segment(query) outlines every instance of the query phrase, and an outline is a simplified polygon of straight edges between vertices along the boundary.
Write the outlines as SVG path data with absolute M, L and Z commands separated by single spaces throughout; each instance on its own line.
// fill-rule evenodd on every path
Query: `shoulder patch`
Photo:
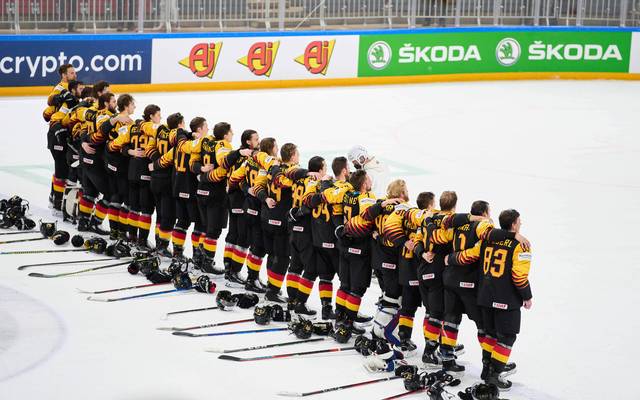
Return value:
M 395 207 L 395 210 L 407 210 L 411 208 L 409 204 L 403 203 L 399 204 L 398 203 Z
M 531 261 L 531 253 L 527 252 L 526 253 L 522 253 L 518 254 L 518 260 L 521 261 Z
M 362 198 L 360 201 L 361 204 L 374 204 L 376 203 L 376 199 L 367 197 L 368 198 Z
M 265 163 L 269 163 L 273 161 L 274 157 L 273 159 L 273 156 L 267 156 L 265 159 Z
M 258 173 L 259 176 L 265 176 L 267 175 L 267 171 L 263 169 L 260 169 Z
M 123 126 L 118 129 L 118 135 L 121 135 L 127 132 L 128 128 L 128 126 Z

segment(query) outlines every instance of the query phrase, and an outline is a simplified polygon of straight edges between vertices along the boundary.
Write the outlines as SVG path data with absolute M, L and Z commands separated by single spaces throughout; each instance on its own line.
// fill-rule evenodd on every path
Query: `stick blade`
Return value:
M 280 391 L 276 393 L 276 394 L 280 396 L 291 397 L 303 397 L 303 394 L 300 392 L 281 391 Z
M 188 332 L 176 331 L 175 331 L 171 333 L 176 336 L 196 337 L 200 336 L 200 335 Z
M 47 278 L 51 276 L 45 274 L 34 272 L 30 273 L 29 272 L 28 276 L 32 277 Z
M 205 352 L 218 353 L 224 353 L 226 352 L 225 349 L 219 348 L 209 347 L 204 349 Z
M 94 297 L 95 296 L 88 296 L 87 299 L 89 301 L 103 302 L 107 302 L 111 301 L 110 299 Z
M 174 327 L 159 327 L 155 329 L 157 330 L 164 331 L 180 331 L 180 328 Z
M 91 291 L 81 290 L 83 289 L 77 288 L 76 289 L 78 293 L 87 294 L 95 294 L 95 292 Z
M 238 357 L 230 355 L 223 354 L 219 356 L 218 359 L 225 360 L 240 362 L 241 361 L 245 361 L 245 359 Z

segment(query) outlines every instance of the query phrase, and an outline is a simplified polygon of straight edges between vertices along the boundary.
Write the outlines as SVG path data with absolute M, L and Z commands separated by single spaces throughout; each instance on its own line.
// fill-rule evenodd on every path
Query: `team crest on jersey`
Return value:
M 216 142 L 212 140 L 207 138 L 205 139 L 203 139 L 202 142 L 201 147 L 202 151 L 210 153 L 214 152 L 215 143 Z

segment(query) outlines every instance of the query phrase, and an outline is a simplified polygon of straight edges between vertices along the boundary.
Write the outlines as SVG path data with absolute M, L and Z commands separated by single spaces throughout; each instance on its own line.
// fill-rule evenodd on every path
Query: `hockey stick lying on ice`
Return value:
M 53 253 L 76 252 L 89 252 L 89 249 L 84 249 L 80 248 L 78 249 L 68 249 L 46 250 L 34 250 L 20 251 L 16 251 L 0 252 L 0 255 L 17 255 L 38 254 Z
M 166 320 L 169 316 L 173 315 L 182 314 L 186 313 L 203 311 L 210 310 L 216 310 L 219 308 L 216 306 L 212 306 L 214 307 L 209 307 L 193 309 L 189 309 L 185 310 L 170 312 L 165 314 L 161 319 Z
M 223 354 L 231 353 L 249 351 L 269 348 L 280 347 L 291 345 L 308 343 L 313 342 L 318 342 L 328 340 L 328 338 L 313 338 L 315 339 L 310 339 L 294 341 L 275 343 L 276 344 L 259 345 L 250 347 L 231 349 L 209 348 L 204 349 L 206 352 L 219 353 L 225 353 Z
M 8 232 L 1 232 L 0 235 L 11 235 L 24 234 L 37 233 L 37 231 L 33 230 L 28 230 L 26 231 Z
M 250 319 L 246 319 L 222 322 L 190 327 L 183 328 L 175 327 L 160 327 L 156 328 L 157 330 L 168 331 L 183 331 L 199 329 L 214 327 L 242 323 L 255 321 L 252 317 Z
M 296 392 L 282 391 L 277 393 L 277 395 L 291 397 L 304 397 L 319 394 L 335 391 L 367 385 L 376 383 L 381 382 L 393 380 L 403 378 L 400 376 L 388 376 L 390 377 L 381 378 L 367 381 L 363 381 L 355 383 L 339 386 L 307 392 Z
M 131 261 L 127 261 L 123 262 L 120 262 L 112 264 L 80 270 L 71 272 L 55 274 L 45 274 L 34 272 L 27 274 L 31 277 L 48 278 L 52 278 L 82 274 L 80 273 L 95 271 L 108 268 L 125 265 L 131 263 Z
M 107 258 L 103 258 L 88 260 L 84 259 L 78 260 L 55 262 L 44 263 L 30 264 L 21 265 L 16 269 L 23 270 L 27 268 L 40 266 L 59 265 L 70 264 L 81 263 L 85 263 L 105 261 L 110 261 L 115 259 L 111 257 Z
M 178 331 L 176 332 L 172 332 L 172 334 L 177 336 L 194 337 L 205 337 L 216 336 L 235 335 L 242 334 L 261 333 L 281 331 L 285 331 L 290 328 L 282 327 L 284 328 L 276 328 L 264 329 L 252 330 L 234 331 L 213 333 L 199 334 L 195 334 L 188 332 L 182 332 Z
M 337 348 L 333 348 L 327 349 L 302 352 L 280 354 L 272 355 L 260 356 L 245 358 L 227 355 L 223 354 L 218 357 L 220 359 L 240 362 L 253 361 L 273 359 L 286 358 L 308 355 L 327 353 L 339 352 L 353 350 L 356 348 L 354 347 L 341 347 Z
M 41 236 L 36 238 L 18 239 L 12 240 L 0 241 L 0 244 L 4 244 L 17 243 L 26 242 L 44 240 L 49 238 L 47 237 L 43 237 Z
M 133 289 L 151 287 L 164 285 L 171 284 L 169 283 L 148 283 L 150 284 L 145 284 L 133 286 L 125 287 L 95 291 L 87 291 L 80 289 L 76 288 L 79 293 L 88 294 L 99 294 L 108 293 Z
M 391 400 L 400 398 L 414 394 L 420 393 L 426 391 L 426 388 L 420 388 L 422 389 L 411 390 L 413 391 L 408 391 L 395 395 L 383 398 L 382 400 Z
M 193 289 L 172 289 L 170 290 L 160 291 L 142 294 L 123 297 L 117 298 L 98 298 L 91 296 L 87 297 L 87 300 L 91 301 L 102 302 L 110 302 L 126 300 L 133 299 L 142 298 L 152 296 L 165 294 L 179 292 L 187 292 Z

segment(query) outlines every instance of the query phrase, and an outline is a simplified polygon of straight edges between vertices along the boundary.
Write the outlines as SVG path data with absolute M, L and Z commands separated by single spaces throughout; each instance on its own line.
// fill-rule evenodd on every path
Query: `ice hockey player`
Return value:
M 413 354 L 417 347 L 411 339 L 413 328 L 413 322 L 416 311 L 422 301 L 417 273 L 417 268 L 420 260 L 414 257 L 415 251 L 422 239 L 423 233 L 420 227 L 425 218 L 430 215 L 434 204 L 434 195 L 430 192 L 421 192 L 416 199 L 417 207 L 403 207 L 397 206 L 393 213 L 387 218 L 383 228 L 382 239 L 397 249 L 398 257 L 396 262 L 398 271 L 398 282 L 402 289 L 401 306 L 398 316 L 398 333 L 396 339 L 393 324 L 387 325 L 384 330 L 385 338 L 399 350 L 409 356 Z
M 231 143 L 234 134 L 230 124 L 223 122 L 218 122 L 213 129 L 213 136 L 206 135 L 192 145 L 190 163 L 191 171 L 198 175 L 197 201 L 203 226 L 205 230 L 205 236 L 203 244 L 203 256 L 200 268 L 203 272 L 217 274 L 224 274 L 226 269 L 216 268 L 214 258 L 217 250 L 218 240 L 222 230 L 227 227 L 228 210 L 227 185 L 227 177 L 232 166 L 242 157 L 249 157 L 252 153 L 252 149 L 242 148 L 233 151 Z
M 127 93 L 118 96 L 117 103 L 118 115 L 108 119 L 100 125 L 100 130 L 107 144 L 104 154 L 109 185 L 109 214 L 114 216 L 118 211 L 119 219 L 119 229 L 117 235 L 113 232 L 110 237 L 123 239 L 127 239 L 135 244 L 137 238 L 133 236 L 137 229 L 137 214 L 129 208 L 129 196 L 128 161 L 126 155 L 122 154 L 119 148 L 110 149 L 112 143 L 116 141 L 119 135 L 132 129 L 137 131 L 139 127 L 132 119 L 136 108 L 136 104 L 133 97 Z M 100 211 L 97 206 L 96 211 Z
M 261 213 L 262 228 L 264 237 L 265 249 L 268 255 L 267 262 L 268 288 L 265 295 L 266 300 L 277 303 L 288 303 L 287 299 L 279 294 L 290 262 L 289 239 L 287 227 L 289 211 L 293 204 L 292 189 L 293 182 L 309 175 L 318 178 L 319 173 L 311 172 L 298 166 L 299 158 L 299 153 L 296 145 L 292 143 L 287 143 L 280 149 L 281 163 L 273 166 L 268 170 L 266 176 L 258 176 L 254 189 L 255 196 L 263 202 Z
M 480 260 L 482 267 L 478 293 L 478 303 L 481 309 L 483 324 L 488 340 L 486 344 L 492 347 L 489 360 L 489 348 L 483 346 L 483 379 L 490 384 L 494 384 L 502 390 L 509 390 L 513 384 L 504 377 L 514 372 L 514 368 L 507 366 L 512 347 L 520 330 L 521 308 L 532 309 L 532 293 L 528 278 L 532 253 L 528 245 L 516 239 L 506 239 L 498 241 L 488 239 L 480 241 L 472 248 L 449 255 L 446 261 L 448 265 L 460 265 L 472 260 Z M 502 212 L 499 217 L 500 228 L 518 235 L 521 225 L 520 215 L 516 210 L 510 209 Z
M 323 320 L 336 319 L 332 304 L 333 300 L 333 277 L 339 273 L 340 263 L 340 246 L 335 235 L 335 231 L 337 227 L 344 224 L 343 201 L 345 193 L 354 189 L 348 181 L 350 174 L 348 160 L 344 157 L 336 157 L 332 162 L 332 170 L 336 180 L 329 180 L 313 181 L 307 186 L 302 209 L 309 209 L 311 216 L 311 231 L 313 247 L 311 264 L 315 270 L 305 269 L 304 273 L 300 280 L 300 291 L 298 299 L 298 306 L 301 310 L 307 300 L 316 277 L 319 277 L 319 293 L 322 307 L 321 314 Z
M 52 186 L 53 190 L 52 195 L 53 208 L 58 216 L 62 217 L 62 200 L 69 172 L 69 166 L 67 162 L 67 156 L 68 142 L 71 132 L 63 125 L 63 121 L 72 108 L 76 106 L 81 98 L 81 94 L 84 88 L 84 83 L 76 80 L 70 80 L 66 85 L 69 90 L 65 89 L 59 95 L 53 96 L 57 109 L 50 117 L 49 122 L 49 130 L 47 134 L 47 146 L 53 157 L 54 161 L 54 174 Z
M 112 209 L 108 201 L 111 193 L 104 161 L 104 155 L 107 138 L 107 134 L 103 132 L 102 125 L 106 123 L 113 124 L 126 124 L 134 122 L 127 116 L 115 115 L 117 103 L 114 93 L 104 93 L 98 100 L 98 108 L 90 107 L 80 112 L 80 121 L 85 122 L 86 128 L 82 133 L 82 138 L 80 158 L 81 162 L 83 195 L 80 201 L 78 228 L 80 232 L 92 231 L 101 235 L 110 234 L 99 226 L 109 213 L 110 227 L 116 232 L 120 232 L 119 209 Z M 103 197 L 98 200 L 99 194 Z
M 151 225 L 151 218 L 154 208 L 154 202 L 150 186 L 151 177 L 148 167 L 149 161 L 146 157 L 145 151 L 149 137 L 156 137 L 156 128 L 161 122 L 161 109 L 156 105 L 151 104 L 145 107 L 143 114 L 143 121 L 129 126 L 125 129 L 121 129 L 116 139 L 109 142 L 106 148 L 112 152 L 118 151 L 128 157 L 128 168 L 127 166 L 129 217 L 130 222 L 128 231 L 130 240 L 136 244 L 140 250 L 147 251 L 151 249 L 148 241 L 148 237 Z
M 234 173 L 243 168 L 249 157 L 242 156 L 230 167 L 228 178 L 228 199 L 229 205 L 228 209 L 229 227 L 225 240 L 224 256 L 223 261 L 225 268 L 225 278 L 231 287 L 243 287 L 247 284 L 240 276 L 240 272 L 246 260 L 248 254 L 249 240 L 244 209 L 245 195 L 241 188 L 239 179 L 233 179 Z M 260 142 L 259 135 L 255 130 L 247 129 L 242 134 L 240 139 L 241 143 L 240 149 L 251 149 L 252 153 L 258 151 Z
M 386 190 L 390 181 L 390 173 L 388 167 L 379 160 L 374 157 L 369 155 L 366 149 L 362 146 L 354 146 L 348 153 L 348 159 L 356 169 L 362 169 L 366 171 L 372 180 L 372 192 L 379 198 L 383 198 L 386 194 Z
M 173 173 L 173 158 L 162 159 L 176 144 L 171 142 L 170 138 L 177 139 L 177 128 L 184 129 L 184 117 L 179 113 L 168 115 L 166 124 L 161 125 L 148 137 L 145 155 L 152 162 L 147 166 L 151 172 L 151 178 L 150 189 L 153 194 L 156 210 L 156 225 L 157 229 L 156 240 L 156 252 L 163 257 L 171 257 L 168 247 L 175 222 L 175 201 L 172 194 L 171 178 Z
M 263 179 L 271 167 L 280 162 L 277 158 L 278 146 L 275 138 L 265 138 L 260 141 L 259 151 L 248 158 L 242 166 L 231 174 L 229 181 L 230 185 L 238 184 L 245 195 L 245 200 L 243 205 L 249 248 L 246 258 L 247 274 L 245 289 L 257 293 L 266 293 L 266 286 L 259 280 L 259 274 L 265 254 L 266 254 L 261 223 L 261 201 L 256 197 L 254 188 L 257 184 L 258 178 Z
M 288 230 L 289 228 L 291 261 L 286 278 L 288 301 L 288 308 L 296 316 L 314 320 L 317 312 L 306 307 L 306 301 L 313 287 L 314 280 L 317 275 L 317 268 L 314 248 L 313 244 L 311 212 L 304 204 L 306 197 L 309 197 L 319 184 L 329 180 L 319 181 L 313 177 L 305 176 L 293 182 L 292 189 L 293 202 L 289 213 Z M 308 171 L 319 173 L 323 179 L 327 178 L 326 173 L 326 163 L 323 157 L 315 156 L 308 161 Z M 302 278 L 303 273 L 307 276 L 313 276 L 312 280 Z
M 176 138 L 169 140 L 176 143 L 174 148 L 161 158 L 172 157 L 174 165 L 173 192 L 175 201 L 176 221 L 172 234 L 173 257 L 179 259 L 184 257 L 184 245 L 189 227 L 193 222 L 194 226 L 191 236 L 191 242 L 193 251 L 192 256 L 195 265 L 199 265 L 200 260 L 203 256 L 200 247 L 201 240 L 204 241 L 204 229 L 197 205 L 196 194 L 198 180 L 189 168 L 190 162 L 192 141 L 202 138 L 207 134 L 209 128 L 206 119 L 202 117 L 195 117 L 190 122 L 190 132 L 180 128 L 175 131 Z
M 336 233 L 341 241 L 341 256 L 339 269 L 340 287 L 336 295 L 336 309 L 335 340 L 341 343 L 347 342 L 353 333 L 361 334 L 365 331 L 355 324 L 362 298 L 370 284 L 372 271 L 371 266 L 371 236 L 374 226 L 375 216 L 364 216 L 368 208 L 376 204 L 376 197 L 371 191 L 371 179 L 365 170 L 360 169 L 351 174 L 349 182 L 353 189 L 345 193 L 343 201 L 344 226 L 337 228 Z
M 69 82 L 77 79 L 75 68 L 70 64 L 64 64 L 59 67 L 58 72 L 60 76 L 60 82 L 52 89 L 47 98 L 47 106 L 43 112 L 43 118 L 49 124 L 53 114 L 62 109 L 63 114 L 67 113 L 68 109 L 74 105 L 72 103 L 68 108 L 64 107 L 64 102 L 74 103 L 74 96 L 68 89 Z M 56 177 L 55 172 L 53 174 L 49 201 L 52 207 L 54 206 L 54 200 L 56 188 L 64 187 L 63 180 Z M 50 123 L 47 137 L 50 143 L 51 124 Z M 55 163 L 56 154 L 52 150 L 52 154 Z

